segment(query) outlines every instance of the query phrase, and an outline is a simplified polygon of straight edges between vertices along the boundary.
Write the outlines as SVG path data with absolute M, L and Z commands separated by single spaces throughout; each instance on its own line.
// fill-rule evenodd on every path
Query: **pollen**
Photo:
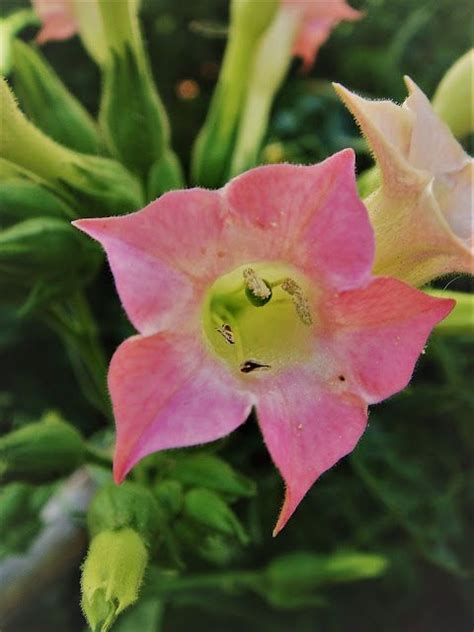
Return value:
M 244 282 L 250 299 L 256 299 L 258 305 L 263 305 L 270 300 L 272 293 L 271 289 L 264 279 L 258 276 L 254 269 L 250 268 L 246 268 L 243 273 Z
M 296 309 L 296 311 L 301 321 L 306 325 L 312 325 L 313 321 L 308 301 L 305 296 L 300 286 L 292 279 L 288 278 L 282 283 L 281 288 L 291 296 Z

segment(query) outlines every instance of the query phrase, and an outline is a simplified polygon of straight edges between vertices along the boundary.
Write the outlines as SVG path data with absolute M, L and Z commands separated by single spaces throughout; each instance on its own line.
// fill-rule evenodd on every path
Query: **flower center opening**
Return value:
M 277 370 L 290 364 L 304 360 L 311 354 L 313 346 L 314 298 L 310 283 L 302 274 L 290 266 L 273 262 L 269 263 L 259 262 L 241 266 L 217 279 L 209 289 L 203 302 L 202 321 L 205 338 L 212 351 L 227 363 L 230 367 L 241 375 L 255 375 Z

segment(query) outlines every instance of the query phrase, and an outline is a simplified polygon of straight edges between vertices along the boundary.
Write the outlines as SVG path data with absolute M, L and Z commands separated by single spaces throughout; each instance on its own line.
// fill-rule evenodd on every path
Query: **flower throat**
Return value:
M 262 262 L 241 266 L 217 279 L 207 292 L 204 303 L 202 320 L 205 337 L 214 353 L 224 360 L 233 369 L 244 375 L 254 374 L 277 370 L 293 362 L 304 359 L 311 353 L 311 345 L 313 317 L 308 281 L 291 266 L 275 263 Z

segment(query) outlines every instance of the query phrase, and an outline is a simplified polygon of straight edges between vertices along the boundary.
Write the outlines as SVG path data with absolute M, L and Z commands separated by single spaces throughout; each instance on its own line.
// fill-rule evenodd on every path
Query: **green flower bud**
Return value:
M 43 526 L 40 515 L 40 511 L 53 492 L 53 485 L 38 487 L 19 482 L 12 482 L 0 488 L 0 559 L 12 553 L 22 553 L 27 549 Z
M 47 181 L 64 194 L 81 216 L 97 216 L 130 212 L 142 206 L 142 193 L 139 183 L 122 165 L 110 159 L 78 153 L 58 144 L 29 122 L 18 108 L 14 97 L 5 80 L 0 78 L 0 154 L 3 158 L 28 170 Z
M 440 83 L 433 98 L 433 109 L 450 128 L 454 136 L 461 138 L 474 131 L 474 59 L 474 49 L 471 49 L 454 63 L 452 67 L 447 71 Z
M 133 482 L 125 482 L 119 486 L 112 483 L 106 485 L 99 489 L 92 501 L 87 514 L 87 524 L 92 537 L 105 530 L 116 530 L 129 528 L 139 533 L 147 545 L 153 544 L 158 527 L 159 515 L 156 500 L 151 491 Z
M 274 606 L 291 608 L 320 603 L 321 598 L 315 593 L 320 587 L 331 584 L 348 582 L 377 577 L 386 570 L 388 564 L 387 559 L 379 555 L 360 553 L 338 553 L 331 555 L 316 555 L 312 553 L 296 552 L 279 557 L 266 568 L 261 577 L 261 581 L 256 587 Z
M 53 413 L 46 416 L 39 422 L 26 425 L 0 438 L 0 481 L 5 482 L 12 480 L 24 480 L 36 483 L 49 481 L 68 475 L 83 463 L 85 458 L 85 449 L 83 439 L 77 430 Z
M 39 51 L 17 39 L 13 46 L 14 58 L 14 81 L 15 91 L 22 109 L 32 122 L 47 135 L 58 142 L 79 152 L 95 154 L 100 152 L 101 142 L 97 128 L 92 118 L 76 98 L 72 95 L 52 68 L 46 61 Z
M 7 290 L 6 294 L 15 296 L 17 300 L 24 298 L 25 294 L 29 294 L 28 309 L 38 308 L 46 302 L 73 292 L 84 285 L 94 276 L 102 259 L 100 250 L 83 237 L 65 220 L 51 217 L 38 217 L 19 222 L 0 231 L 0 266 L 2 286 Z
M 188 520 L 178 520 L 173 525 L 173 533 L 177 538 L 181 547 L 185 547 L 190 554 L 199 558 L 211 564 L 221 567 L 227 565 L 238 556 L 241 551 L 240 544 L 236 541 L 234 536 L 229 536 L 215 531 L 209 532 L 206 527 L 195 522 L 191 522 Z
M 172 150 L 168 149 L 164 154 L 161 159 L 156 162 L 152 167 L 149 174 L 147 190 L 148 192 L 148 199 L 152 200 L 169 191 L 185 188 L 185 183 L 184 176 L 180 162 L 176 155 Z
M 63 200 L 57 195 L 57 191 L 49 183 L 27 170 L 22 168 L 15 164 L 0 158 L 0 215 L 3 228 L 16 222 L 40 216 L 62 218 L 70 220 L 76 218 L 75 214 Z
M 186 485 L 202 487 L 236 496 L 250 497 L 255 495 L 256 491 L 256 487 L 254 482 L 235 471 L 232 467 L 223 460 L 216 456 L 208 454 L 189 454 L 178 460 L 172 470 L 172 474 L 175 479 Z
M 162 480 L 154 488 L 154 492 L 160 512 L 167 519 L 175 517 L 182 510 L 184 496 L 181 483 L 176 480 Z
M 103 531 L 95 536 L 92 540 L 82 570 L 81 586 L 82 596 L 81 605 L 88 622 L 94 632 L 108 632 L 119 614 L 138 599 L 138 595 L 148 561 L 148 555 L 146 546 L 140 535 L 130 528 L 124 528 L 114 531 Z
M 197 488 L 190 491 L 185 495 L 184 504 L 184 514 L 198 524 L 229 536 L 234 536 L 244 545 L 248 543 L 249 539 L 243 527 L 237 517 L 224 500 L 223 500 L 216 494 L 206 489 Z
M 119 3 L 112 3 L 108 0 L 98 0 L 103 21 L 109 52 L 103 68 L 104 87 L 99 116 L 99 120 L 112 154 L 146 182 L 151 167 L 162 158 L 169 142 L 169 125 L 166 114 L 153 81 L 142 39 L 138 19 L 138 3 L 134 0 L 125 0 Z
M 474 295 L 469 293 L 458 292 L 442 290 L 427 290 L 426 293 L 437 298 L 448 298 L 456 300 L 456 304 L 453 310 L 444 320 L 437 324 L 434 332 L 446 335 L 474 334 Z

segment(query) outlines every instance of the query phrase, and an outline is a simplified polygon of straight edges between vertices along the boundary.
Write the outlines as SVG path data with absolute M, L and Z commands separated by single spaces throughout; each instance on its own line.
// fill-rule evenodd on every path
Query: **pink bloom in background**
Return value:
M 298 29 L 293 49 L 293 54 L 303 59 L 304 68 L 308 70 L 313 64 L 318 51 L 321 46 L 329 37 L 332 30 L 343 20 L 354 21 L 362 18 L 362 13 L 352 8 L 343 0 L 282 0 L 285 6 L 301 12 L 301 23 Z
M 76 33 L 77 29 L 72 0 L 32 0 L 33 6 L 37 14 L 43 25 L 37 37 L 38 44 L 44 44 L 49 41 L 64 40 L 70 38 Z
M 367 405 L 383 400 L 406 386 L 432 327 L 452 310 L 454 301 L 433 298 L 394 279 L 371 277 L 374 249 L 373 235 L 365 207 L 356 194 L 353 151 L 345 150 L 315 166 L 276 165 L 257 168 L 243 174 L 218 191 L 192 189 L 167 193 L 144 209 L 128 216 L 79 220 L 74 224 L 100 242 L 106 250 L 123 307 L 139 333 L 120 345 L 111 362 L 108 381 L 118 430 L 113 474 L 119 483 L 139 460 L 155 451 L 199 444 L 219 439 L 241 425 L 255 406 L 264 441 L 286 483 L 286 497 L 274 533 L 282 529 L 316 478 L 354 448 L 367 424 Z
M 408 76 L 406 80 L 409 95 L 401 107 L 388 100 L 375 101 L 363 98 L 336 84 L 335 89 L 358 123 L 372 150 L 381 174 L 382 186 L 366 199 L 377 242 L 374 273 L 391 275 L 418 286 L 445 274 L 455 272 L 474 273 L 473 240 L 474 161 L 464 150 L 446 125 L 435 113 L 428 99 Z

